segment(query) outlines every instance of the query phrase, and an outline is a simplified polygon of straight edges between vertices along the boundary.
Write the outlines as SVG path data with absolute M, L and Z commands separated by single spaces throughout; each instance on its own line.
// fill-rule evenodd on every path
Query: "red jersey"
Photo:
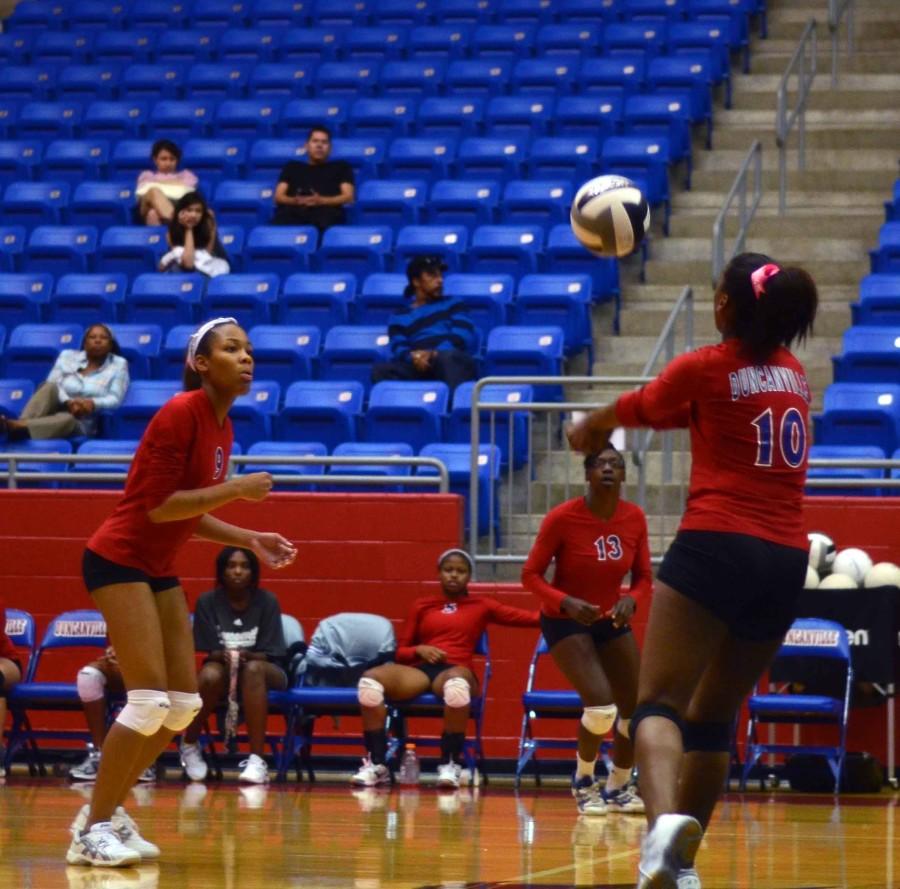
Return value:
M 6 611 L 4 603 L 0 602 L 0 620 L 3 620 L 0 624 L 0 658 L 4 658 L 12 660 L 19 660 L 19 655 L 16 648 L 13 644 L 6 632 Z
M 504 604 L 490 596 L 468 594 L 456 600 L 450 600 L 441 594 L 416 600 L 411 613 L 404 623 L 399 634 L 396 661 L 400 663 L 412 664 L 423 663 L 414 650 L 421 644 L 434 646 L 446 652 L 446 664 L 471 667 L 477 643 L 488 624 L 493 623 L 510 626 L 535 627 L 539 625 L 539 613 Z
M 176 521 L 153 523 L 147 515 L 177 491 L 198 489 L 220 484 L 225 478 L 233 440 L 232 426 L 229 418 L 220 426 L 209 398 L 203 389 L 177 394 L 157 412 L 146 429 L 128 474 L 124 494 L 113 512 L 88 541 L 87 548 L 110 561 L 144 571 L 151 577 L 173 576 L 173 563 L 178 550 L 193 533 L 202 516 Z
M 641 507 L 620 499 L 614 513 L 608 520 L 599 519 L 589 509 L 583 496 L 565 502 L 554 508 L 545 516 L 522 572 L 522 584 L 541 600 L 542 610 L 549 617 L 563 617 L 560 604 L 567 595 L 581 598 L 608 611 L 621 595 L 631 595 L 637 602 L 651 591 L 652 575 L 646 518 Z M 555 571 L 552 584 L 545 581 L 545 572 L 555 558 Z M 630 572 L 630 588 L 623 594 L 621 587 L 623 578 Z
M 680 529 L 741 533 L 806 550 L 808 545 L 803 527 L 802 506 L 807 464 L 809 386 L 803 366 L 787 349 L 779 347 L 762 366 L 741 355 L 739 340 L 730 339 L 718 345 L 702 348 L 674 359 L 654 381 L 617 399 L 616 416 L 625 427 L 669 428 L 686 425 L 690 429 L 692 461 L 689 495 Z

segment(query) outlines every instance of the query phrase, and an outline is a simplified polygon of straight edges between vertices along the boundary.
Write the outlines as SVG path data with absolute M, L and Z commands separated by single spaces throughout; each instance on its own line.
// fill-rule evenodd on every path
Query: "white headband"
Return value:
M 465 560 L 469 567 L 471 577 L 474 579 L 475 569 L 474 561 L 468 552 L 459 548 L 450 548 L 442 553 L 438 559 L 438 569 L 440 569 L 445 559 L 453 555 L 459 556 Z
M 219 317 L 206 322 L 198 328 L 196 332 L 192 334 L 189 340 L 186 362 L 187 366 L 192 370 L 196 371 L 195 360 L 198 348 L 200 343 L 206 334 L 215 327 L 226 324 L 238 324 L 237 320 L 232 317 Z

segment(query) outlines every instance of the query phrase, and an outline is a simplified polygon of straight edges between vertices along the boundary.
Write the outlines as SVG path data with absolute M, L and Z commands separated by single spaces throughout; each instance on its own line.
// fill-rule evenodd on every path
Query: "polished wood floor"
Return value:
M 160 864 L 117 872 L 65 866 L 68 825 L 84 798 L 60 779 L 30 781 L 15 776 L 0 787 L 0 888 L 5 889 L 356 889 L 462 889 L 467 886 L 632 887 L 644 819 L 632 816 L 577 819 L 570 796 L 563 788 L 519 793 L 495 786 L 440 794 L 433 789 L 355 792 L 337 783 L 240 788 L 233 783 L 184 786 L 171 780 L 139 791 L 128 807 L 146 835 L 164 849 Z M 705 889 L 890 889 L 900 886 L 900 847 L 895 838 L 898 794 L 885 792 L 875 797 L 844 797 L 837 806 L 831 797 L 803 797 L 791 793 L 732 795 L 722 805 L 697 861 Z

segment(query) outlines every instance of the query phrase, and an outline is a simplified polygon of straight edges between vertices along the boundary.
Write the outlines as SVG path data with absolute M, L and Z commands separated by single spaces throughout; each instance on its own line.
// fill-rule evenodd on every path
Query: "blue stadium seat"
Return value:
M 182 165 L 196 174 L 207 189 L 225 179 L 237 179 L 242 177 L 247 160 L 247 142 L 242 139 L 189 139 L 183 146 L 183 156 Z
M 900 379 L 900 325 L 894 327 L 882 326 L 850 327 L 844 334 L 842 355 L 832 357 L 835 382 L 890 382 Z
M 100 33 L 110 29 L 120 29 L 125 27 L 126 21 L 126 9 L 125 4 L 116 3 L 110 4 L 102 0 L 79 0 L 77 4 L 72 4 L 67 14 L 67 18 L 73 31 L 89 31 Z
M 29 379 L 18 379 L 8 378 L 0 380 L 0 415 L 14 418 L 18 417 L 33 393 L 36 385 Z
M 104 424 L 111 438 L 124 439 L 139 439 L 151 418 L 167 401 L 182 389 L 181 380 L 133 380 L 119 408 L 108 415 L 105 419 Z
M 350 164 L 357 179 L 376 178 L 381 175 L 385 157 L 385 140 L 371 137 L 351 138 L 342 137 L 332 140 L 332 159 L 345 161 Z
M 237 398 L 229 411 L 234 431 L 234 440 L 244 451 L 257 441 L 268 440 L 272 438 L 273 417 L 277 415 L 281 396 L 281 387 L 278 382 L 271 380 L 254 379 L 249 392 Z
M 26 238 L 26 229 L 21 226 L 0 226 L 0 271 L 9 272 L 17 271 L 21 264 L 20 260 L 25 248 Z
M 499 447 L 484 444 L 478 446 L 477 469 L 479 479 L 477 524 L 479 536 L 494 532 L 495 540 L 499 540 L 500 528 L 500 516 L 498 492 L 500 476 L 501 454 Z M 472 449 L 470 443 L 431 443 L 420 449 L 419 456 L 440 459 L 447 468 L 450 479 L 450 492 L 460 495 L 465 502 L 464 517 L 466 531 L 470 526 L 470 519 L 468 502 L 472 463 Z M 437 468 L 422 466 L 417 468 L 417 475 L 437 475 Z M 494 505 L 493 517 L 490 510 L 492 501 Z
M 687 106 L 683 94 L 658 92 L 650 95 L 631 96 L 626 100 L 623 119 L 626 136 L 646 136 L 652 138 L 662 138 L 669 149 L 669 161 L 675 163 L 686 161 L 686 174 L 685 187 L 690 190 L 691 184 L 692 156 L 691 129 Z
M 368 457 L 372 458 L 413 457 L 414 453 L 411 445 L 401 442 L 389 443 L 345 442 L 334 448 L 333 457 Z M 385 477 L 386 483 L 389 478 L 399 480 L 412 474 L 410 465 L 372 464 L 354 464 L 350 465 L 330 465 L 326 478 L 337 476 L 375 475 Z M 381 485 L 340 486 L 326 485 L 321 490 L 342 491 L 377 492 L 400 493 L 403 489 L 402 484 L 387 484 Z
M 0 222 L 5 225 L 20 225 L 30 228 L 40 225 L 58 225 L 62 223 L 64 213 L 68 207 L 70 196 L 70 187 L 67 182 L 49 181 L 45 182 L 19 182 L 8 185 L 0 202 Z
M 662 228 L 665 235 L 669 234 L 670 199 L 667 160 L 670 155 L 668 140 L 660 137 L 621 136 L 608 138 L 603 144 L 601 151 L 601 160 L 605 172 L 620 174 L 633 179 L 640 179 L 644 187 L 643 191 L 651 207 L 662 205 L 664 212 Z
M 321 380 L 341 381 L 346 380 L 355 380 L 362 384 L 366 392 L 371 384 L 370 377 L 373 363 L 389 360 L 389 338 L 385 327 L 374 326 L 335 326 L 328 331 L 321 354 L 319 376 Z
M 489 335 L 485 355 L 484 372 L 486 376 L 555 376 L 561 374 L 565 339 L 563 330 L 556 326 L 526 327 L 505 326 L 494 329 Z M 562 397 L 561 387 L 550 385 L 536 385 L 533 390 L 537 401 L 559 401 Z
M 420 132 L 427 132 L 430 138 L 457 138 L 463 136 L 480 134 L 483 123 L 485 103 L 484 99 L 462 96 L 430 96 L 421 100 L 417 115 L 417 127 Z
M 257 225 L 264 225 L 270 221 L 273 211 L 273 198 L 276 184 L 257 181 L 227 180 L 219 183 L 215 190 L 214 204 L 218 221 L 222 224 L 241 226 L 248 228 Z
M 128 280 L 125 275 L 105 272 L 98 274 L 64 274 L 57 282 L 54 296 L 47 309 L 47 319 L 56 323 L 80 324 L 87 328 L 92 322 L 101 321 L 110 324 L 120 319 L 125 302 Z
M 18 455 L 17 470 L 24 473 L 32 472 L 45 473 L 67 473 L 69 464 L 45 460 L 41 460 L 39 455 L 62 454 L 71 454 L 73 449 L 70 440 L 53 438 L 36 440 L 28 438 L 11 445 L 4 445 L 4 450 Z M 21 488 L 60 488 L 60 482 L 47 480 L 31 481 L 17 480 L 17 486 Z M 0 465 L 0 471 L 4 472 L 8 471 L 8 463 L 4 460 Z
M 526 165 L 529 178 L 548 180 L 585 180 L 596 174 L 599 162 L 599 152 L 597 138 L 588 136 L 569 137 L 563 136 L 537 138 L 531 146 Z
M 352 26 L 365 26 L 369 21 L 372 12 L 370 0 L 314 0 L 311 12 L 311 19 L 314 24 Z
M 559 0 L 556 10 L 557 16 L 560 21 L 581 23 L 600 24 L 616 20 L 621 14 L 621 0 L 602 0 L 601 4 L 593 0 Z
M 174 275 L 157 273 L 140 274 L 133 282 L 128 298 L 124 305 L 124 320 L 131 323 L 139 320 L 161 325 L 165 329 L 181 324 L 190 325 L 199 321 L 200 302 L 207 278 L 199 273 Z
M 193 64 L 197 62 L 212 61 L 217 53 L 218 42 L 220 35 L 214 30 L 172 30 L 168 29 L 159 33 L 155 49 L 155 57 L 157 62 Z
M 688 0 L 688 7 L 689 19 L 697 22 L 718 21 L 724 18 L 729 22 L 729 42 L 732 47 L 739 48 L 747 47 L 749 40 L 749 18 L 756 6 L 755 0 Z M 761 24 L 761 36 L 765 36 L 765 4 L 764 0 L 761 4 L 762 17 Z
M 893 453 L 900 445 L 900 385 L 888 383 L 834 383 L 827 387 L 824 394 L 823 413 L 815 419 L 815 442 L 823 444 L 873 445 L 879 447 L 886 453 Z
M 409 297 L 405 295 L 405 289 L 408 283 L 406 275 L 399 273 L 377 273 L 367 276 L 364 281 L 361 292 L 355 300 L 353 321 L 358 324 L 386 326 L 390 316 L 406 308 L 409 303 Z
M 513 469 L 521 469 L 528 461 L 529 421 L 527 411 L 489 413 L 482 410 L 479 419 L 481 445 L 492 444 L 499 449 L 501 457 L 501 469 L 507 469 L 512 459 Z M 448 439 L 452 442 L 467 444 L 471 442 L 471 409 L 475 383 L 467 382 L 459 385 L 454 393 L 448 428 Z M 479 403 L 527 404 L 535 400 L 533 387 L 528 384 L 489 384 L 481 388 Z
M 358 191 L 354 207 L 354 221 L 363 225 L 376 225 L 389 226 L 396 229 L 405 225 L 415 225 L 420 223 L 427 196 L 427 183 L 422 180 L 384 180 L 370 179 L 362 182 Z
M 894 182 L 892 201 L 885 201 L 885 222 L 891 222 L 900 221 L 900 179 Z
M 42 166 L 44 179 L 77 183 L 91 179 L 100 180 L 105 178 L 110 152 L 109 143 L 101 138 L 89 140 L 55 140 L 45 147 Z
M 0 139 L 7 139 L 18 138 L 17 131 L 17 126 L 20 102 L 13 100 L 6 100 L 0 99 Z M 36 138 L 40 139 L 40 135 Z
M 513 180 L 506 185 L 500 206 L 502 222 L 508 225 L 537 225 L 546 227 L 568 221 L 570 205 L 572 201 L 574 190 L 572 183 L 567 181 L 527 180 Z
M 880 447 L 860 445 L 810 445 L 808 457 L 812 459 L 885 459 L 885 452 Z M 876 468 L 852 467 L 810 467 L 807 472 L 807 479 L 837 478 L 842 479 L 879 479 L 884 478 L 885 469 Z M 881 493 L 880 489 L 872 487 L 850 489 L 841 488 L 806 487 L 805 494 L 816 496 L 874 496 Z
M 448 66 L 444 80 L 446 90 L 449 95 L 462 96 L 469 98 L 485 98 L 505 92 L 511 78 L 513 63 L 505 59 L 465 60 L 461 59 L 453 62 Z
M 469 24 L 473 25 L 488 21 L 493 15 L 494 10 L 492 4 L 483 0 L 443 0 L 432 9 L 436 21 L 444 23 Z
M 416 98 L 434 95 L 444 87 L 447 67 L 443 61 L 430 59 L 422 60 L 388 61 L 381 67 L 379 85 L 380 94 L 384 96 Z
M 503 58 L 512 60 L 529 57 L 533 54 L 536 34 L 536 24 L 528 22 L 512 22 L 501 18 L 499 24 L 484 24 L 477 26 L 472 34 L 471 55 L 477 58 Z
M 297 138 L 304 144 L 312 126 L 324 124 L 329 127 L 334 137 L 342 134 L 346 128 L 346 121 L 351 100 L 341 97 L 298 99 L 289 101 L 284 105 L 278 130 L 280 136 Z M 301 154 L 305 154 L 305 145 L 301 149 Z
M 499 181 L 515 178 L 520 178 L 527 153 L 528 137 L 517 136 L 492 138 L 470 137 L 463 140 L 459 147 L 457 158 L 457 169 L 461 177 L 471 179 L 495 179 Z
M 56 73 L 52 65 L 33 65 L 23 66 L 9 65 L 4 67 L 4 77 L 0 85 L 0 99 L 18 101 L 40 100 L 45 101 L 55 99 L 56 85 Z
M 37 141 L 15 140 L 0 141 L 0 186 L 6 183 L 33 179 L 35 170 L 39 169 L 43 150 L 42 142 Z
M 311 95 L 316 67 L 314 62 L 299 60 L 289 62 L 278 62 L 258 63 L 253 66 L 248 78 L 247 91 L 249 95 L 261 98 L 266 97 L 281 97 L 286 99 L 305 98 Z
M 54 286 L 53 275 L 38 273 L 29 274 L 0 274 L 0 324 L 9 329 L 20 323 L 39 323 L 43 320 Z
M 444 292 L 447 296 L 460 299 L 465 303 L 467 315 L 481 333 L 482 342 L 486 342 L 489 331 L 495 327 L 510 324 L 510 310 L 514 287 L 514 280 L 511 276 L 503 274 L 490 275 L 486 274 L 448 274 L 444 281 Z
M 114 225 L 124 225 L 131 222 L 135 199 L 133 182 L 84 181 L 76 186 L 69 205 L 68 216 L 70 223 L 77 225 L 94 226 L 99 229 L 104 229 Z
M 127 15 L 128 27 L 159 29 L 180 28 L 186 25 L 188 11 L 180 0 L 136 0 L 131 5 Z
M 380 64 L 376 61 L 327 61 L 321 63 L 316 70 L 314 83 L 316 94 L 321 97 L 345 97 L 350 99 L 372 94 L 378 82 Z
M 321 441 L 331 452 L 339 443 L 357 440 L 358 424 L 362 412 L 364 396 L 364 385 L 353 381 L 341 380 L 337 381 L 300 381 L 292 383 L 285 394 L 284 407 L 275 421 L 277 439 L 284 441 Z
M 690 101 L 689 117 L 692 123 L 704 122 L 707 128 L 707 147 L 711 147 L 712 119 L 712 85 L 711 66 L 709 61 L 694 55 L 678 55 L 666 57 L 660 57 L 650 61 L 647 70 L 647 84 L 651 91 L 684 91 L 689 95 Z
M 345 27 L 320 26 L 292 28 L 286 32 L 281 45 L 281 60 L 287 62 L 317 62 L 335 59 L 342 49 L 346 33 Z
M 409 135 L 415 119 L 416 103 L 403 99 L 387 97 L 388 98 L 357 98 L 351 105 L 348 120 L 348 135 L 358 138 L 386 138 Z
M 517 94 L 534 95 L 550 98 L 555 94 L 564 94 L 572 91 L 577 80 L 579 68 L 575 62 L 564 59 L 550 58 L 540 59 L 522 59 L 516 62 L 511 75 L 512 90 Z
M 729 32 L 729 20 L 723 17 L 691 22 L 680 22 L 669 27 L 669 47 L 672 54 L 680 55 L 698 53 L 707 53 L 713 63 L 713 81 L 726 83 L 725 108 L 731 107 L 731 96 L 730 51 L 739 47 L 732 47 Z M 749 47 L 744 46 L 744 73 L 749 72 Z
M 137 439 L 116 440 L 106 439 L 88 439 L 80 444 L 77 449 L 78 454 L 88 456 L 133 457 L 140 443 Z M 110 460 L 110 462 L 72 463 L 69 471 L 75 473 L 95 473 L 99 472 L 123 474 L 122 479 L 118 481 L 102 482 L 69 482 L 66 486 L 97 488 L 123 488 L 125 475 L 129 468 L 129 464 Z
M 493 137 L 510 135 L 517 136 L 544 135 L 551 126 L 555 102 L 552 96 L 516 95 L 518 96 L 498 96 L 489 100 L 485 121 L 486 132 Z
M 421 179 L 429 181 L 448 177 L 455 157 L 455 140 L 451 138 L 421 138 L 399 138 L 392 141 L 388 150 L 386 165 L 391 178 Z
M 39 226 L 32 231 L 23 255 L 22 270 L 53 273 L 57 276 L 71 272 L 87 272 L 97 249 L 97 230 L 89 226 Z
M 553 4 L 544 0 L 500 0 L 496 13 L 498 21 L 539 25 L 553 20 L 555 13 Z
M 220 61 L 229 62 L 248 62 L 254 64 L 264 62 L 274 61 L 278 53 L 281 40 L 281 33 L 277 30 L 249 28 L 237 28 L 223 31 L 218 44 L 218 57 Z
M 238 2 L 234 0 L 195 0 L 189 15 L 191 26 L 197 28 L 219 28 L 240 29 L 248 26 L 252 3 Z
M 253 138 L 265 137 L 273 135 L 277 126 L 282 104 L 278 98 L 268 98 L 264 99 L 229 99 L 221 102 L 216 110 L 214 129 L 219 138 L 236 138 L 240 137 Z
M 397 26 L 401 25 L 410 26 L 424 23 L 429 16 L 429 9 L 424 0 L 376 0 L 374 16 L 375 21 L 388 25 Z
M 363 435 L 367 442 L 389 443 L 396 441 L 406 441 L 417 451 L 429 443 L 443 439 L 443 425 L 449 406 L 450 393 L 446 384 L 440 382 L 400 381 L 382 381 L 374 385 L 370 393 L 368 407 L 363 418 Z
M 252 5 L 250 11 L 250 20 L 254 26 L 261 27 L 287 29 L 307 24 L 311 3 L 306 0 L 257 0 Z
M 412 28 L 409 34 L 408 54 L 411 59 L 421 59 L 450 61 L 464 57 L 468 54 L 472 36 L 471 29 L 466 25 L 451 23 L 452 24 L 423 25 Z
M 83 126 L 83 132 L 87 138 L 134 139 L 144 136 L 149 116 L 148 103 L 141 101 L 116 101 L 98 100 L 90 103 L 85 110 Z
M 62 65 L 88 62 L 91 55 L 92 35 L 81 32 L 71 32 L 47 31 L 37 35 L 31 47 L 31 56 L 33 63 L 40 65 L 45 64 Z
M 586 94 L 597 92 L 607 93 L 614 89 L 618 91 L 623 98 L 641 91 L 646 78 L 646 62 L 641 54 L 617 54 L 617 55 L 585 59 L 582 63 L 578 73 L 578 80 L 581 93 Z
M 70 102 L 48 102 L 30 101 L 20 107 L 18 115 L 17 128 L 18 137 L 24 139 L 32 138 L 55 139 L 74 138 L 82 123 L 83 111 L 80 103 Z
M 260 458 L 273 457 L 327 457 L 327 448 L 320 442 L 270 441 L 257 441 L 248 448 L 246 455 Z M 240 470 L 245 473 L 258 472 L 268 472 L 274 475 L 290 475 L 294 476 L 307 475 L 322 476 L 326 470 L 323 464 L 270 463 L 245 463 Z M 291 483 L 287 489 L 293 491 L 314 491 L 318 489 L 318 485 L 299 485 Z
M 60 70 L 56 91 L 58 98 L 64 100 L 79 101 L 87 103 L 96 99 L 113 100 L 119 96 L 118 83 L 120 75 L 120 64 L 105 62 L 106 63 L 68 65 Z
M 279 322 L 283 324 L 316 326 L 323 334 L 333 326 L 349 323 L 349 308 L 355 298 L 356 280 L 354 274 L 340 273 L 327 274 L 317 273 L 300 273 L 292 275 L 285 281 L 278 305 Z
M 36 386 L 44 382 L 62 349 L 79 349 L 83 333 L 82 326 L 75 324 L 21 324 L 11 330 L 7 344 L 2 356 L 3 376 L 9 378 L 25 378 L 31 380 Z
M 310 258 L 317 249 L 318 233 L 315 228 L 308 226 L 258 226 L 249 232 L 243 254 L 245 270 L 249 272 L 268 272 L 282 275 L 286 277 L 292 273 L 309 267 Z
M 871 273 L 876 274 L 896 275 L 900 274 L 900 222 L 886 222 L 879 228 L 878 245 L 877 249 L 870 251 Z
M 121 98 L 128 101 L 139 99 L 154 101 L 160 99 L 177 99 L 182 96 L 186 79 L 184 66 L 176 63 L 161 64 L 151 63 L 137 63 L 125 67 L 120 74 L 119 89 Z
M 104 31 L 97 35 L 93 47 L 94 58 L 96 63 L 102 65 L 126 65 L 138 62 L 149 62 L 155 54 L 157 33 L 149 30 L 130 29 L 123 31 Z
M 537 225 L 492 225 L 477 227 L 472 236 L 472 242 L 467 254 L 469 272 L 486 274 L 508 274 L 516 278 L 526 274 L 537 272 L 539 260 L 544 244 L 544 228 Z
M 885 274 L 873 274 L 863 278 L 860 283 L 860 302 L 851 305 L 854 325 L 889 325 L 900 326 L 900 274 L 891 275 Z
M 600 44 L 601 31 L 598 26 L 591 24 L 565 23 L 567 24 L 545 24 L 537 32 L 535 45 L 537 56 L 545 58 L 565 58 L 573 60 L 595 54 Z
M 218 229 L 218 236 L 219 242 L 228 256 L 232 272 L 241 270 L 242 255 L 245 236 L 243 227 L 222 225 Z
M 415 256 L 440 256 L 451 271 L 458 271 L 466 251 L 469 234 L 465 226 L 455 225 L 422 225 L 418 226 L 406 226 L 398 231 L 394 250 L 395 264 L 394 271 L 405 272 L 407 262 Z
M 113 226 L 103 231 L 97 256 L 98 264 L 106 271 L 123 273 L 131 277 L 147 272 L 155 272 L 163 255 L 168 251 L 165 227 L 145 226 Z
M 257 378 L 276 381 L 286 390 L 293 381 L 313 378 L 313 363 L 318 356 L 321 338 L 318 328 L 310 326 L 272 325 L 257 325 L 247 333 L 254 349 L 254 374 Z
M 142 139 L 124 139 L 116 142 L 112 152 L 110 163 L 111 174 L 119 179 L 136 178 L 144 170 L 151 169 L 152 165 L 151 153 L 153 141 Z
M 66 16 L 68 11 L 68 6 L 51 0 L 32 0 L 18 4 L 14 9 L 7 24 L 9 28 L 15 32 L 22 31 L 37 33 L 50 29 L 60 30 L 65 27 Z
M 640 53 L 648 60 L 659 56 L 667 46 L 667 29 L 665 23 L 660 21 L 628 21 L 610 23 L 603 29 L 602 38 L 603 55 Z
M 470 227 L 495 222 L 500 198 L 501 184 L 492 180 L 474 180 L 458 181 L 451 179 L 444 179 L 434 183 L 427 207 L 429 220 L 432 224 L 447 225 L 464 225 Z
M 219 100 L 227 98 L 241 98 L 247 93 L 249 80 L 254 67 L 251 63 L 238 61 L 236 62 L 197 62 L 190 66 L 184 89 L 186 97 L 192 99 Z
M 276 183 L 283 167 L 289 160 L 302 160 L 305 156 L 305 146 L 299 137 L 294 139 L 263 139 L 254 141 L 250 149 L 248 168 L 251 177 L 268 182 L 269 184 Z
M 594 354 L 590 307 L 591 301 L 591 284 L 588 276 L 542 275 L 525 275 L 520 281 L 512 313 L 513 324 L 524 326 L 558 326 L 564 331 L 566 355 L 573 355 L 585 348 L 588 353 L 588 367 L 593 367 Z
M 382 23 L 377 26 L 371 27 L 354 27 L 349 30 L 344 46 L 343 53 L 345 58 L 356 61 L 367 60 L 383 61 L 387 59 L 404 58 L 406 50 L 408 37 L 406 29 Z
M 18 65 L 27 64 L 30 58 L 30 50 L 33 39 L 33 34 L 26 30 L 19 29 L 14 33 L 5 32 L 0 34 L 0 60 L 6 65 Z
M 131 380 L 154 378 L 161 352 L 163 337 L 162 329 L 158 324 L 140 323 L 116 324 L 112 327 L 113 333 L 121 348 L 121 353 L 129 363 L 129 372 Z
M 280 281 L 277 275 L 269 274 L 229 274 L 210 279 L 206 292 L 201 301 L 201 313 L 208 317 L 225 316 L 234 316 L 245 330 L 257 324 L 267 324 L 271 322 L 277 305 Z
M 181 381 L 185 365 L 186 351 L 189 340 L 196 328 L 196 324 L 180 324 L 169 329 L 164 340 L 161 358 L 161 378 Z
M 182 100 L 165 99 L 154 103 L 149 118 L 149 131 L 156 137 L 179 141 L 183 141 L 192 137 L 204 137 L 210 133 L 216 108 L 215 100 L 195 99 Z
M 385 271 L 386 259 L 392 248 L 392 230 L 384 226 L 333 226 L 325 231 L 317 257 L 320 271 L 340 273 L 351 273 L 360 278 L 371 272 Z
M 683 20 L 687 13 L 687 0 L 621 0 L 621 13 L 627 21 L 642 23 L 661 21 L 670 22 Z

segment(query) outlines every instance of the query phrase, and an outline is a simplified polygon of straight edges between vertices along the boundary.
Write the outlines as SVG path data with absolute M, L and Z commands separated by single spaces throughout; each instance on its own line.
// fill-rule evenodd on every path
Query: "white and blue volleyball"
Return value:
M 617 175 L 603 175 L 590 180 L 581 186 L 576 194 L 570 210 L 570 221 L 573 232 L 582 245 L 594 254 L 604 257 L 625 257 L 634 252 L 642 242 L 650 226 L 650 212 L 647 200 L 636 184 L 626 177 Z

